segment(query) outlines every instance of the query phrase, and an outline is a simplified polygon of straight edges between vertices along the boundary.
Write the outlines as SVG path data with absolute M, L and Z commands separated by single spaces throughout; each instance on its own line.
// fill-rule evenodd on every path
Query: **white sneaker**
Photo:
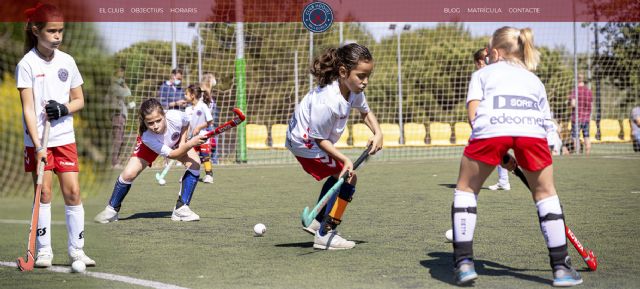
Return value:
M 172 221 L 199 221 L 200 219 L 199 215 L 198 215 L 191 210 L 188 205 L 183 205 L 183 206 L 177 209 L 174 208 L 171 218 Z
M 310 225 L 306 227 L 305 228 L 303 223 L 302 225 L 302 229 L 306 232 L 310 234 L 315 236 L 317 230 L 318 231 L 320 229 L 321 223 L 319 222 L 315 219 L 313 219 Z
M 81 260 L 86 266 L 95 266 L 96 262 L 92 259 L 87 256 L 82 249 L 70 249 L 69 254 L 69 259 L 71 264 L 75 261 Z
M 493 191 L 500 190 L 504 190 L 509 191 L 511 189 L 510 184 L 503 184 L 497 183 L 497 184 L 489 186 L 488 188 Z
M 346 240 L 339 235 L 337 231 L 333 230 L 326 233 L 325 236 L 319 236 L 319 230 L 315 233 L 314 244 L 313 248 L 324 250 L 335 250 L 350 249 L 355 247 L 355 242 Z
M 52 261 L 53 257 L 52 248 L 50 247 L 46 247 L 38 249 L 37 256 L 35 262 L 35 267 L 41 268 L 45 268 L 53 266 L 52 265 Z
M 203 179 L 203 183 L 213 183 L 213 176 L 211 175 L 206 175 Z
M 94 220 L 95 222 L 104 224 L 106 223 L 118 221 L 118 213 L 115 209 L 110 206 L 106 206 L 106 208 L 101 212 L 95 216 Z

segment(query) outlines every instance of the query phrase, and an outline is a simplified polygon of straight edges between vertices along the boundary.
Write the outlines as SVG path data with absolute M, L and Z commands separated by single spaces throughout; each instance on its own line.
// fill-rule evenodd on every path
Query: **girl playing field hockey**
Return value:
M 191 84 L 193 85 L 188 86 L 185 92 L 185 99 L 192 105 L 185 109 L 185 113 L 190 116 L 190 127 L 188 135 L 191 136 L 203 135 L 207 133 L 206 129 L 213 125 L 213 118 L 209 106 L 211 102 L 211 99 L 209 94 L 197 85 Z M 210 161 L 211 151 L 211 144 L 209 140 L 203 144 L 194 147 L 195 151 L 198 153 L 201 163 L 204 164 L 206 174 L 203 180 L 204 183 L 213 183 L 212 168 Z
M 96 262 L 84 254 L 84 210 L 80 194 L 78 157 L 75 140 L 72 114 L 81 110 L 85 106 L 82 88 L 83 80 L 73 57 L 57 49 L 63 40 L 64 23 L 63 15 L 55 6 L 39 4 L 25 12 L 27 16 L 25 51 L 24 56 L 17 66 L 16 73 L 17 86 L 22 103 L 24 132 L 24 161 L 25 171 L 32 173 L 35 186 L 36 181 L 36 168 L 39 160 L 46 159 L 40 203 L 36 242 L 37 252 L 35 267 L 48 267 L 52 265 L 53 254 L 51 244 L 51 209 L 53 173 L 57 175 L 65 204 L 65 211 L 68 236 L 68 253 L 71 263 L 77 260 L 84 262 L 87 266 L 95 266 Z M 51 126 L 48 138 L 48 146 L 43 148 L 43 132 L 47 121 Z
M 550 125 L 551 116 L 545 88 L 539 78 L 533 73 L 539 61 L 539 52 L 533 47 L 533 34 L 529 28 L 521 29 L 504 27 L 495 31 L 489 43 L 489 65 L 473 73 L 469 86 L 467 101 L 468 114 L 472 125 L 472 134 L 469 143 L 463 153 L 452 209 L 454 261 L 455 265 L 454 276 L 457 284 L 468 284 L 477 278 L 473 261 L 473 236 L 476 223 L 477 207 L 477 198 L 483 183 L 508 150 L 513 149 L 517 163 L 523 168 L 537 208 L 541 229 L 549 251 L 550 263 L 554 275 L 553 286 L 572 286 L 582 283 L 581 276 L 571 266 L 567 250 L 562 209 L 554 184 L 552 161 L 546 139 L 546 128 Z
M 105 223 L 117 221 L 122 202 L 131 188 L 132 183 L 146 167 L 151 165 L 158 155 L 171 159 L 175 159 L 184 163 L 187 169 L 182 177 L 181 188 L 171 219 L 175 221 L 199 221 L 199 216 L 190 209 L 189 205 L 197 183 L 200 172 L 200 161 L 198 155 L 192 148 L 205 142 L 207 137 L 196 135 L 187 142 L 186 137 L 190 119 L 186 113 L 176 110 L 170 110 L 165 113 L 160 102 L 153 98 L 144 101 L 140 106 L 139 115 L 139 134 L 134 151 L 126 166 L 116 181 L 110 200 L 105 209 L 93 219 L 99 223 Z
M 337 149 L 334 145 L 340 138 L 345 129 L 352 108 L 357 109 L 374 135 L 367 142 L 371 145 L 370 154 L 374 154 L 382 148 L 383 141 L 380 127 L 376 118 L 368 106 L 364 92 L 374 67 L 373 58 L 366 47 L 353 43 L 337 48 L 330 48 L 314 59 L 311 70 L 319 85 L 305 96 L 296 109 L 289 123 L 286 146 L 296 157 L 305 171 L 319 181 L 328 177 L 320 193 L 319 200 L 337 182 L 339 177 L 346 173 L 350 174 L 349 178 L 341 187 L 335 202 L 330 202 L 320 212 L 330 212 L 325 215 L 319 214 L 308 227 L 303 227 L 304 230 L 314 235 L 314 248 L 326 250 L 349 249 L 354 247 L 356 243 L 344 239 L 337 233 L 336 228 L 341 222 L 342 216 L 355 191 L 356 177 L 351 160 Z

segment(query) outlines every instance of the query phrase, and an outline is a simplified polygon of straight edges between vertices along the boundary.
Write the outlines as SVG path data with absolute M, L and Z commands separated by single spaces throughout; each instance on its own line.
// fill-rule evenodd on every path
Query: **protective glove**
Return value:
M 54 100 L 49 100 L 45 108 L 49 120 L 54 120 L 58 119 L 63 116 L 67 115 L 69 112 L 67 107 L 63 104 L 58 103 Z

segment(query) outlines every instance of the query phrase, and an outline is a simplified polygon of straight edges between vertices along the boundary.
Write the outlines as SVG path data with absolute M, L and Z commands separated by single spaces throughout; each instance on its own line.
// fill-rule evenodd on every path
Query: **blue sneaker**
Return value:
M 466 285 L 472 282 L 478 278 L 474 265 L 473 260 L 469 259 L 465 259 L 460 261 L 456 267 L 454 271 L 454 275 L 455 283 L 459 285 Z
M 583 280 L 578 272 L 573 268 L 560 265 L 554 267 L 553 272 L 554 277 L 553 286 L 560 287 L 569 287 L 581 284 Z

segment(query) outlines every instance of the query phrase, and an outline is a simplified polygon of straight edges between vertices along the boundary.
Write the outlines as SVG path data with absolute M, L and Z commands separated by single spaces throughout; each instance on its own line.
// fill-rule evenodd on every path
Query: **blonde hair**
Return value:
M 505 26 L 496 30 L 493 34 L 490 43 L 490 47 L 493 49 L 500 49 L 507 53 L 503 57 L 508 61 L 519 63 L 531 71 L 535 71 L 540 61 L 540 52 L 533 46 L 533 31 L 529 28 L 517 29 L 517 28 Z

